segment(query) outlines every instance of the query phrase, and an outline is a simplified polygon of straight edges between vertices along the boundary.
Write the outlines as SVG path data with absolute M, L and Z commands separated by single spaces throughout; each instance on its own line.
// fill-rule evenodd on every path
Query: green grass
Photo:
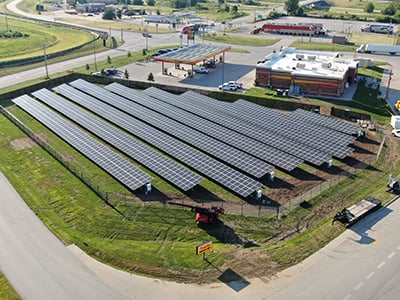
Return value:
M 209 41 L 217 42 L 227 44 L 241 45 L 254 46 L 269 46 L 274 44 L 280 40 L 278 39 L 272 39 L 258 38 L 241 36 L 233 35 L 228 33 L 226 34 L 222 34 L 213 33 L 209 34 L 206 34 L 201 36 L 202 39 Z
M 21 299 L 17 293 L 14 290 L 8 281 L 2 273 L 0 273 L 0 299 L 14 300 L 18 300 Z
M 307 38 L 304 38 L 304 41 L 296 41 L 291 44 L 290 47 L 294 47 L 298 49 L 305 50 L 326 51 L 347 52 L 354 52 L 357 48 L 357 46 L 349 45 L 342 45 L 330 43 L 326 43 L 306 42 Z

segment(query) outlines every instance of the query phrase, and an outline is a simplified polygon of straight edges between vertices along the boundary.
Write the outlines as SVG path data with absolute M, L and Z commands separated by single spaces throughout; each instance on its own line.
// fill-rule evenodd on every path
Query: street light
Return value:
M 97 72 L 97 67 L 96 54 L 95 45 L 95 41 L 93 44 L 93 48 L 94 60 L 95 69 Z
M 46 53 L 46 44 L 41 45 L 43 46 L 44 57 L 45 63 L 46 79 L 48 79 L 49 78 L 48 71 L 47 54 Z

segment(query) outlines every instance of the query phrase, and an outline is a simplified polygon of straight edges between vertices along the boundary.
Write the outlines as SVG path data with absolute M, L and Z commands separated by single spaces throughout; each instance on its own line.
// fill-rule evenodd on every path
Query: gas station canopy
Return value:
M 154 57 L 154 61 L 166 62 L 178 64 L 186 64 L 193 65 L 199 62 L 201 62 L 209 58 L 214 57 L 231 49 L 231 46 L 225 46 L 209 44 L 194 44 L 189 46 L 183 47 L 173 51 Z

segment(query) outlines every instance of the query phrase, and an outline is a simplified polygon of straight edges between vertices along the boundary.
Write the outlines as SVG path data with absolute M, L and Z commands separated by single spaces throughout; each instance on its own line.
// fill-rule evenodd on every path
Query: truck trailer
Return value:
M 306 24 L 302 25 L 298 24 L 283 24 L 265 23 L 261 28 L 262 31 L 270 33 L 286 34 L 291 35 L 303 35 L 312 36 L 316 35 L 319 31 L 317 26 L 310 24 Z
M 394 32 L 394 26 L 390 25 L 378 24 L 366 24 L 361 27 L 361 31 L 364 32 L 380 33 L 389 34 L 393 34 Z
M 332 222 L 338 221 L 348 226 L 352 225 L 365 216 L 374 211 L 380 208 L 382 203 L 381 201 L 375 198 L 371 197 L 367 197 L 349 207 L 344 209 L 336 214 Z
M 379 54 L 386 54 L 395 55 L 399 53 L 400 53 L 400 45 L 386 45 L 368 44 L 363 44 L 355 51 L 359 53 Z

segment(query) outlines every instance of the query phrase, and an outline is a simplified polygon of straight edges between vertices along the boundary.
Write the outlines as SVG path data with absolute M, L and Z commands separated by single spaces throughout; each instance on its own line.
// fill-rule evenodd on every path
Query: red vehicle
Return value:
M 261 30 L 265 32 L 282 34 L 301 35 L 310 35 L 312 36 L 317 34 L 318 30 L 317 26 L 313 25 L 308 25 L 286 24 L 281 24 L 265 23 L 261 28 Z
M 195 206 L 184 204 L 172 202 L 169 202 L 169 204 L 181 206 L 191 208 L 192 211 L 196 212 L 195 220 L 197 224 L 215 224 L 218 219 L 218 215 L 220 214 L 224 214 L 225 212 L 224 208 L 220 207 L 212 206 L 213 207 L 201 206 Z

